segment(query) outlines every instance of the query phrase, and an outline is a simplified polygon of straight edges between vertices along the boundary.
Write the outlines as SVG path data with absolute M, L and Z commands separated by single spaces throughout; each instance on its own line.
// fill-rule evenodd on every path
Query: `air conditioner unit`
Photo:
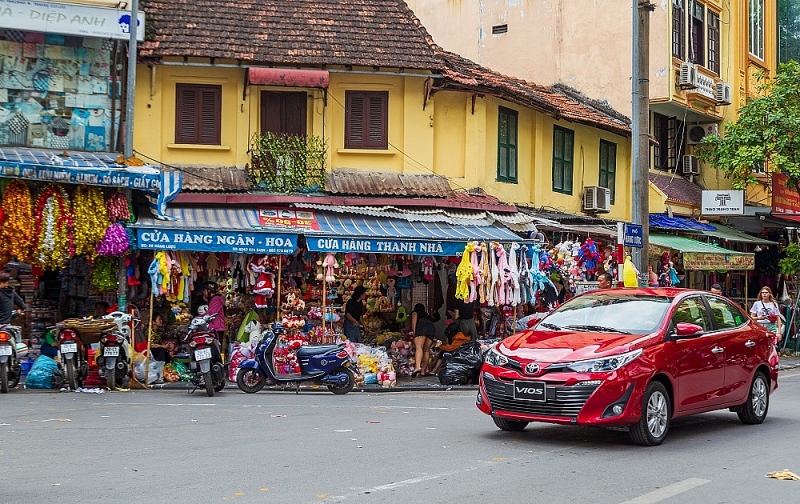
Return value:
M 687 62 L 681 63 L 679 79 L 679 86 L 683 89 L 693 89 L 697 87 L 698 80 L 697 75 L 697 68 L 693 63 Z
M 730 83 L 724 82 L 718 82 L 715 86 L 715 99 L 718 105 L 731 105 L 731 87 Z
M 691 145 L 700 144 L 706 136 L 712 135 L 719 136 L 719 127 L 717 123 L 702 123 L 694 125 L 688 125 L 687 144 Z
M 699 161 L 697 157 L 693 155 L 684 155 L 682 165 L 682 175 L 700 175 L 700 165 Z
M 589 186 L 585 188 L 584 197 L 584 211 L 598 213 L 606 213 L 610 212 L 610 204 L 611 194 L 610 189 L 597 186 Z

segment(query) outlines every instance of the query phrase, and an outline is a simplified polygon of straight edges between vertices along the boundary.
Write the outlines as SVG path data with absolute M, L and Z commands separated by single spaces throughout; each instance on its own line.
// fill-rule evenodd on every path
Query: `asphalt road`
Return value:
M 718 412 L 675 421 L 664 445 L 650 449 L 631 445 L 626 432 L 534 424 L 521 433 L 502 433 L 474 405 L 474 392 L 352 393 L 343 397 L 324 392 L 262 392 L 253 396 L 229 389 L 213 398 L 177 391 L 145 391 L 90 394 L 17 390 L 0 398 L 0 503 L 154 502 L 403 503 L 531 502 L 613 504 L 761 502 L 798 503 L 800 483 L 765 478 L 766 472 L 787 469 L 800 475 L 800 369 L 782 372 L 779 389 L 773 396 L 767 421 L 761 426 L 742 426 L 734 413 Z

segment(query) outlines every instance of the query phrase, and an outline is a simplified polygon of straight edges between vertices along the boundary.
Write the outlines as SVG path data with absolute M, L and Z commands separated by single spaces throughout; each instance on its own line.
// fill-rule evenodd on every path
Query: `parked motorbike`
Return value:
M 131 355 L 131 322 L 138 326 L 139 319 L 135 319 L 129 314 L 122 312 L 114 312 L 101 318 L 113 321 L 117 327 L 101 337 L 97 355 L 98 372 L 100 376 L 106 378 L 108 388 L 113 389 L 126 383 L 131 375 L 130 359 Z
M 16 343 L 21 341 L 21 330 L 18 326 L 14 326 L 9 324 L 2 324 L 0 327 L 0 392 L 5 393 L 18 385 L 21 374 L 21 367 L 17 358 L 16 347 Z M 12 318 L 17 316 L 17 311 L 12 311 Z
M 227 367 L 222 361 L 219 342 L 216 338 L 214 332 L 209 329 L 208 325 L 210 321 L 214 319 L 216 315 L 205 315 L 196 317 L 192 320 L 184 342 L 188 342 L 190 358 L 190 371 L 194 372 L 191 382 L 194 386 L 190 393 L 194 392 L 196 388 L 203 387 L 209 397 L 213 397 L 214 393 L 222 391 L 226 386 Z
M 300 372 L 284 374 L 277 373 L 274 366 L 274 353 L 279 339 L 284 330 L 280 323 L 276 323 L 271 327 L 263 331 L 255 353 L 255 358 L 241 362 L 237 374 L 237 386 L 246 393 L 255 393 L 261 390 L 267 382 L 271 384 L 281 384 L 296 383 L 298 393 L 300 382 L 312 380 L 326 386 L 335 394 L 346 394 L 353 389 L 355 382 L 354 370 L 358 372 L 357 366 L 353 365 L 343 345 L 302 345 L 296 352 Z
M 62 363 L 65 369 L 68 384 L 71 390 L 75 390 L 82 385 L 84 380 L 88 375 L 89 369 L 86 350 L 77 331 L 73 328 L 60 326 L 57 326 L 60 330 L 58 334 L 59 347 Z

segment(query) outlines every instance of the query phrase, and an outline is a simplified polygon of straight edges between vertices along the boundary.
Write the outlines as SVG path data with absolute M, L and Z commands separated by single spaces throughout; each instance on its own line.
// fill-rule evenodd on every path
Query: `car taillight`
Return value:
M 64 329 L 66 330 L 61 331 L 59 335 L 59 340 L 61 341 L 76 340 L 77 336 L 75 332 L 74 331 L 69 329 Z
M 0 332 L 0 342 L 6 342 L 10 341 L 10 337 L 8 333 L 4 332 Z

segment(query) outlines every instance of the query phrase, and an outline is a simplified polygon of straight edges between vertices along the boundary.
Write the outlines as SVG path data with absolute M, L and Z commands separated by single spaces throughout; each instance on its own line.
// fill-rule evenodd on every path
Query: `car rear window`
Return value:
M 549 330 L 557 330 L 553 327 L 563 328 L 570 326 L 590 326 L 605 327 L 634 334 L 646 334 L 654 331 L 659 326 L 670 306 L 672 300 L 665 296 L 640 295 L 620 293 L 611 293 L 607 294 L 598 292 L 588 294 L 578 297 L 563 305 L 546 317 L 537 325 L 537 329 Z

